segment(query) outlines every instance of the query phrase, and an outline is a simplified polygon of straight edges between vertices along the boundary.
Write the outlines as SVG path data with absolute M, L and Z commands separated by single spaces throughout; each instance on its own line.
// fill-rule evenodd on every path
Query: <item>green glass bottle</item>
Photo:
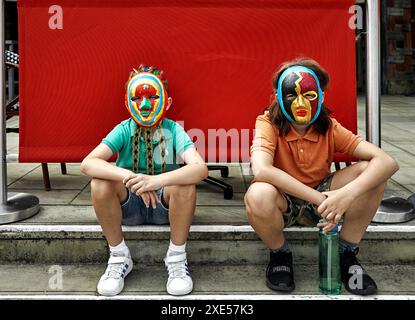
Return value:
M 332 230 L 324 234 L 321 227 L 319 233 L 319 291 L 328 295 L 337 295 L 341 293 L 342 284 L 341 279 L 339 260 L 340 259 L 339 252 L 339 241 L 338 224 Z

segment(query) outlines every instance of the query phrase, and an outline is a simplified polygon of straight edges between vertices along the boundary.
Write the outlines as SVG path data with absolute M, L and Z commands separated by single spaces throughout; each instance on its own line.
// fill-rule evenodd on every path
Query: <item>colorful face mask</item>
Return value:
M 132 117 L 139 126 L 146 127 L 151 127 L 157 125 L 162 119 L 165 113 L 168 102 L 168 97 L 167 92 L 163 83 L 156 75 L 148 72 L 140 72 L 130 78 L 127 84 L 126 97 L 126 106 Z
M 280 107 L 285 117 L 292 122 L 299 125 L 309 125 L 315 121 L 320 114 L 323 95 L 320 85 L 320 83 L 315 73 L 311 69 L 301 66 L 294 66 L 286 69 L 280 77 L 278 82 L 277 95 Z

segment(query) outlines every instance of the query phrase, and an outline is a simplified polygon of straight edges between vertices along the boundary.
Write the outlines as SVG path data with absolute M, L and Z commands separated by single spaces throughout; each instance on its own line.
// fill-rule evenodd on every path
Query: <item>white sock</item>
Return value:
M 118 245 L 114 246 L 109 245 L 110 253 L 111 254 L 117 256 L 128 256 L 129 252 L 129 250 L 125 243 L 124 238 Z
M 170 242 L 167 254 L 168 256 L 171 255 L 176 255 L 182 253 L 184 253 L 186 248 L 186 241 L 184 244 L 180 245 L 175 245 L 170 239 Z

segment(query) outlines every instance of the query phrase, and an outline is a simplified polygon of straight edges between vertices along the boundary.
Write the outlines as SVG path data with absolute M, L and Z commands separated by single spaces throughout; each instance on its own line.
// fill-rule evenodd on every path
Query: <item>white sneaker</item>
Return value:
M 133 262 L 129 253 L 128 256 L 110 256 L 108 263 L 108 265 L 97 286 L 97 290 L 100 295 L 109 296 L 114 296 L 118 294 L 123 290 L 125 277 L 130 273 L 133 267 Z
M 164 259 L 165 263 L 168 273 L 168 280 L 166 286 L 167 292 L 172 295 L 185 295 L 190 293 L 193 289 L 193 282 L 189 272 L 187 264 L 186 253 L 180 253 L 182 254 L 168 256 Z

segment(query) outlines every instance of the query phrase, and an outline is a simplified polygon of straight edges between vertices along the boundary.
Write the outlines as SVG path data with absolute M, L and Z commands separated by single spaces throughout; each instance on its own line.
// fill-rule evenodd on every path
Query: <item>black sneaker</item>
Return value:
M 266 284 L 270 289 L 278 291 L 287 292 L 292 292 L 295 288 L 293 269 L 292 254 L 291 252 L 277 252 L 279 253 L 270 252 L 270 261 L 267 268 L 266 273 Z
M 358 253 L 358 249 L 358 248 L 354 251 L 347 249 L 342 253 L 340 253 L 340 259 L 341 275 L 342 281 L 347 291 L 354 294 L 359 295 L 371 295 L 376 294 L 377 290 L 377 286 L 375 282 L 367 273 L 363 268 L 360 263 L 356 257 Z M 363 275 L 361 281 L 358 280 L 359 275 Z

